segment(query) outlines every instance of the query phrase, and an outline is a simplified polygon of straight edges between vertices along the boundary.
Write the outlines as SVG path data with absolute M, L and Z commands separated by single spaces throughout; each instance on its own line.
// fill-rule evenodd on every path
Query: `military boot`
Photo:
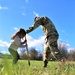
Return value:
M 48 61 L 46 59 L 44 62 L 44 66 L 42 67 L 47 67 Z

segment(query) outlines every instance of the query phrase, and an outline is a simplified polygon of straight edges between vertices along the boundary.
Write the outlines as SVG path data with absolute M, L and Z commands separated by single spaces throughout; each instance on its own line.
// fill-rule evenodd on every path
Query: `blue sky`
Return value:
M 64 43 L 70 47 L 68 48 L 75 48 L 75 44 L 74 40 L 75 36 L 75 0 L 38 0 L 40 1 L 36 0 L 11 0 L 13 1 L 9 0 L 0 0 L 0 52 L 4 53 L 8 53 L 8 47 L 11 41 L 10 39 L 12 34 L 15 34 L 13 33 L 17 31 L 16 30 L 20 28 L 24 28 L 25 30 L 32 25 L 33 25 L 34 21 L 34 17 L 37 16 L 46 16 L 48 17 L 52 20 L 56 27 L 59 33 L 60 37 L 59 36 L 59 41 L 61 41 L 66 42 Z M 37 29 L 27 35 L 28 41 L 28 46 L 31 47 L 36 47 L 38 51 L 40 48 L 41 50 L 43 49 L 44 39 L 44 34 L 39 26 Z

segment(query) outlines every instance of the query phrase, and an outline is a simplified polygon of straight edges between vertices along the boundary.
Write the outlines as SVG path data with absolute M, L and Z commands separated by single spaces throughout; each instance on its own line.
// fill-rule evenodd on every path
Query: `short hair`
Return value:
M 34 23 L 36 20 L 36 18 L 41 18 L 37 16 L 34 18 Z

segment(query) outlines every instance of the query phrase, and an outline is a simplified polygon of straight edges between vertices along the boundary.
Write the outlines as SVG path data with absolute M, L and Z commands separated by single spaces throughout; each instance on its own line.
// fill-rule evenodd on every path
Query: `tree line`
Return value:
M 63 55 L 67 60 L 71 61 L 75 61 L 75 49 L 70 49 L 69 52 L 68 52 L 66 44 L 65 45 L 62 41 L 61 43 L 58 44 L 58 47 L 61 53 L 62 53 L 62 57 Z M 29 54 L 30 60 L 42 60 L 43 58 L 43 52 L 38 52 L 35 48 L 32 48 L 29 50 Z M 21 58 L 23 59 L 21 60 L 25 60 L 29 58 L 28 57 L 26 53 L 26 50 L 24 49 L 19 51 L 21 52 L 19 53 Z M 10 54 L 6 54 L 0 53 L 0 58 L 3 58 L 5 56 L 10 59 L 11 58 L 12 58 Z M 48 60 L 54 61 L 50 55 L 50 59 Z M 62 43 L 64 44 L 62 46 Z M 62 58 L 60 57 L 59 57 L 60 59 Z

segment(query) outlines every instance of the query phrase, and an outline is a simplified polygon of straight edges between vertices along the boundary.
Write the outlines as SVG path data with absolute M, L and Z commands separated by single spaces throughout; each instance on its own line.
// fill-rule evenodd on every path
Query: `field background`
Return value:
M 75 63 L 70 61 L 69 63 L 69 61 L 64 64 L 60 64 L 60 62 L 51 62 L 51 60 L 48 64 L 48 67 L 47 68 L 43 68 L 43 62 L 41 61 L 32 61 L 31 59 L 30 63 L 31 61 L 31 65 L 29 67 L 27 60 L 19 60 L 17 64 L 16 65 L 12 65 L 12 60 L 10 59 L 0 59 L 0 75 L 75 75 Z

